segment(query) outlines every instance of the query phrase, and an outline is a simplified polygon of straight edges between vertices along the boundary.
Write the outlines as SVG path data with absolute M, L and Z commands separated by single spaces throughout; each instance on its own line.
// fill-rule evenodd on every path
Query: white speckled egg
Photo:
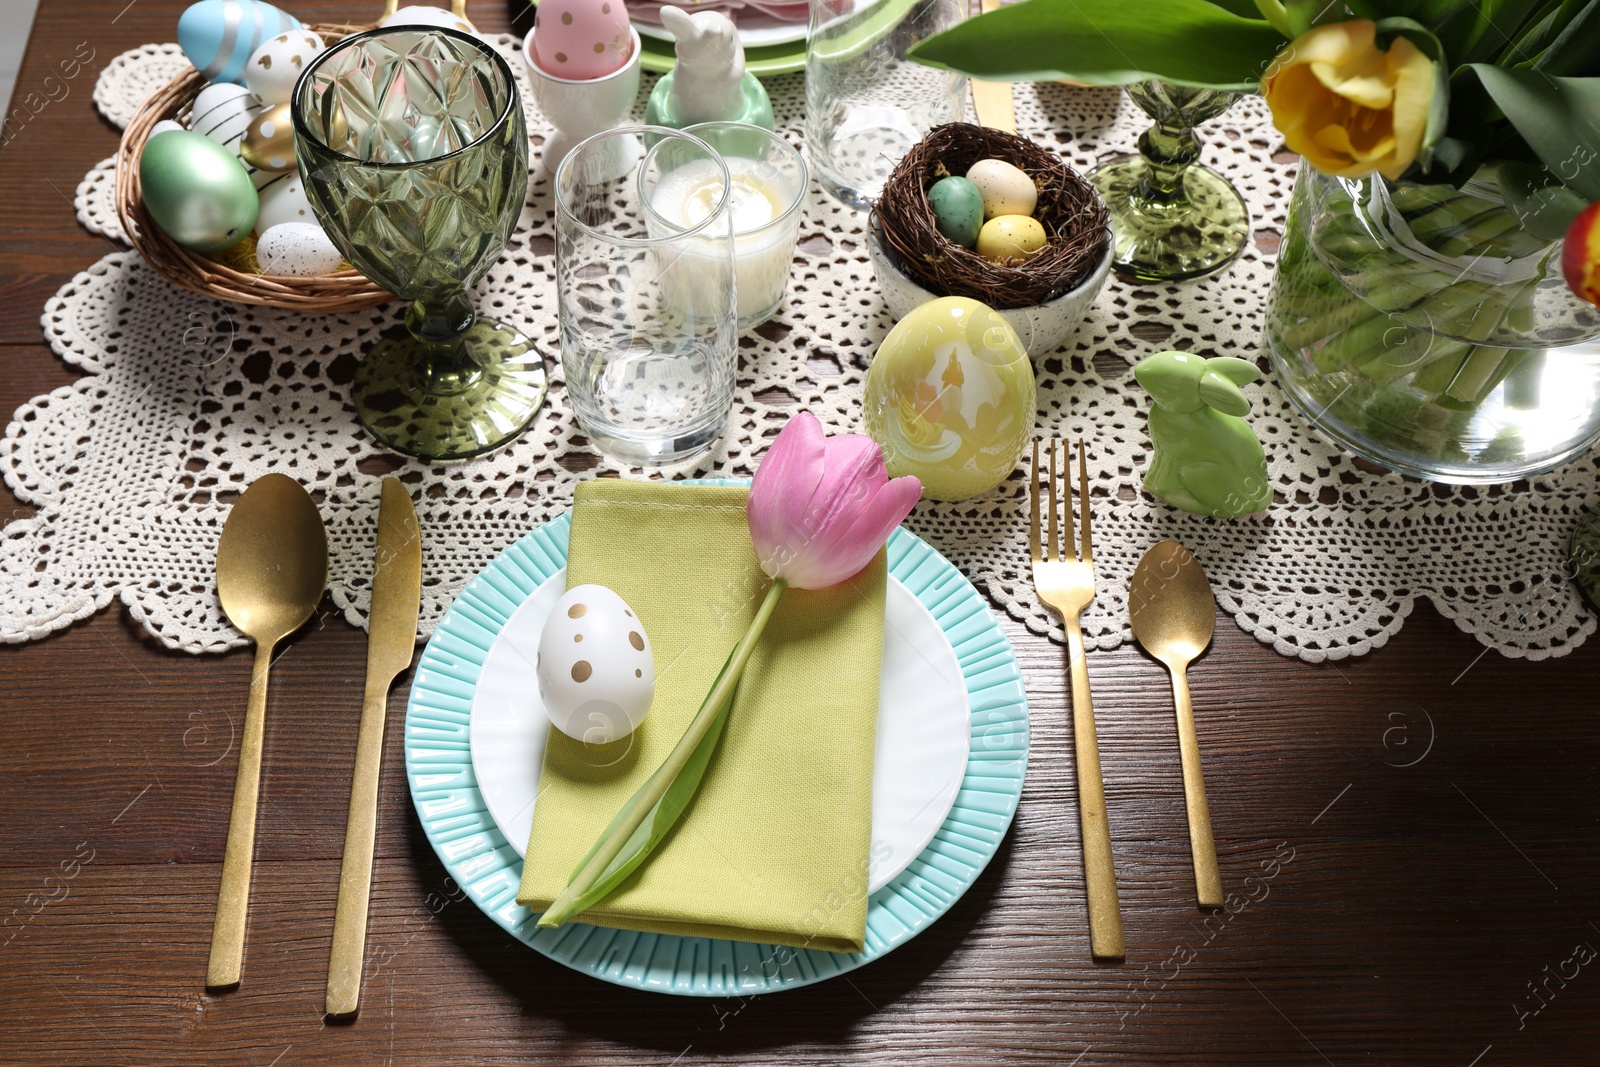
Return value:
M 171 120 L 159 120 L 151 129 L 147 135 L 146 142 L 162 133 L 173 131 L 183 131 L 184 127 L 178 122 Z
M 286 276 L 311 277 L 329 274 L 337 269 L 343 256 L 316 223 L 283 223 L 268 229 L 261 234 L 256 249 L 257 260 L 263 274 Z
M 586 743 L 603 744 L 627 736 L 641 724 L 653 701 L 656 678 L 651 647 L 642 624 L 619 594 L 604 586 L 590 584 L 569 589 L 558 602 L 542 632 L 536 661 L 540 697 L 548 718 L 563 734 Z
M 227 82 L 219 82 L 203 87 L 192 103 L 188 128 L 236 151 L 252 120 L 263 109 L 245 86 Z
M 265 40 L 280 33 L 302 27 L 300 21 L 262 0 L 199 0 L 181 14 L 177 28 L 177 39 L 185 55 L 207 80 L 215 82 L 241 82 L 246 61 Z
M 401 7 L 378 24 L 383 27 L 416 25 L 441 27 L 455 29 L 473 36 L 479 36 L 478 31 L 468 20 L 445 9 L 431 6 L 416 5 Z
M 245 84 L 261 103 L 268 106 L 288 103 L 296 80 L 312 59 L 326 48 L 321 37 L 309 30 L 294 29 L 268 39 L 252 54 L 244 70 Z
M 1037 205 L 1038 194 L 1035 182 L 1021 169 L 1005 161 L 991 158 L 978 161 L 969 168 L 966 177 L 977 186 L 983 198 L 985 220 L 1007 215 L 1031 216 Z
M 318 220 L 303 188 L 302 180 L 297 172 L 286 172 L 283 180 L 265 184 L 259 187 L 260 205 L 256 230 L 258 236 L 274 226 L 292 222 L 317 224 Z

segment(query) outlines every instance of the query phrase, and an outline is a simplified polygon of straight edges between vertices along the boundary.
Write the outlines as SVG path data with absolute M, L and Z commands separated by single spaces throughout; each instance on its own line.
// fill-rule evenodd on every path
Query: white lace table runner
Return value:
M 578 479 L 622 471 L 581 439 L 569 410 L 557 353 L 549 178 L 536 168 L 519 231 L 477 294 L 477 306 L 534 336 L 553 361 L 548 405 L 526 436 L 498 454 L 458 465 L 430 465 L 384 454 L 358 428 L 346 391 L 357 356 L 399 308 L 322 318 L 216 302 L 170 287 L 130 252 L 112 253 L 70 281 L 45 308 L 42 325 L 53 349 L 85 376 L 21 407 L 0 443 L 0 474 L 34 513 L 0 530 L 0 638 L 13 642 L 42 637 L 119 599 L 164 644 L 199 653 L 244 643 L 221 616 L 213 588 L 213 553 L 230 500 L 256 477 L 277 469 L 314 490 L 331 536 L 331 597 L 353 624 L 365 623 L 379 474 L 394 471 L 413 491 L 425 536 L 424 634 L 474 573 L 527 530 L 568 507 Z M 1247 388 L 1279 498 L 1267 515 L 1217 522 L 1173 511 L 1138 489 L 1148 453 L 1144 397 L 1129 373 L 1138 358 L 1165 347 L 1257 358 L 1271 256 L 1294 176 L 1259 100 L 1250 97 L 1204 129 L 1207 160 L 1229 176 L 1248 199 L 1258 239 L 1230 269 L 1198 282 L 1148 288 L 1113 279 L 1069 346 L 1038 358 L 1040 433 L 1087 437 L 1095 481 L 1094 524 L 1099 593 L 1083 621 L 1089 641 L 1108 649 L 1128 639 L 1125 592 L 1135 561 L 1154 540 L 1174 537 L 1197 551 L 1223 605 L 1244 629 L 1283 653 L 1312 661 L 1364 654 L 1397 631 L 1422 595 L 1465 630 L 1508 656 L 1539 658 L 1567 653 L 1596 628 L 1565 575 L 1564 544 L 1577 517 L 1600 498 L 1600 462 L 1589 456 L 1519 492 L 1444 488 L 1368 472 L 1316 437 L 1270 381 Z M 711 458 L 663 475 L 748 474 L 771 436 L 798 405 L 812 410 L 834 431 L 857 430 L 864 368 L 889 326 L 863 245 L 863 218 L 812 190 L 787 303 L 774 322 L 741 343 L 739 385 L 729 431 Z M 1014 616 L 1060 640 L 1059 624 L 1034 599 L 1026 563 L 1026 500 L 1020 475 L 1002 489 L 968 503 L 920 505 L 909 522 Z M 1147 122 L 1118 91 L 1018 86 L 1019 128 L 1081 168 L 1131 146 Z M 111 121 L 125 123 L 145 94 L 185 65 L 175 46 L 145 46 L 116 59 L 103 74 L 94 99 Z M 76 202 L 84 226 L 117 239 L 109 160 L 86 176 Z M 784 133 L 798 143 L 804 90 L 798 74 L 767 81 Z M 547 129 L 523 84 L 531 132 Z M 520 72 L 513 37 L 497 41 Z

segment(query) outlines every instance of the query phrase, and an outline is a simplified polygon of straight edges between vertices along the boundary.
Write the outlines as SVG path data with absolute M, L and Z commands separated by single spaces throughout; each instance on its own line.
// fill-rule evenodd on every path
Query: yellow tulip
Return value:
M 1369 20 L 1353 20 L 1319 26 L 1295 39 L 1274 60 L 1263 79 L 1261 89 L 1289 149 L 1303 155 L 1316 169 L 1339 177 L 1358 178 L 1377 172 L 1390 179 L 1398 178 L 1415 159 L 1421 147 L 1435 85 L 1434 63 L 1408 40 L 1397 36 L 1385 52 L 1375 45 L 1375 24 Z

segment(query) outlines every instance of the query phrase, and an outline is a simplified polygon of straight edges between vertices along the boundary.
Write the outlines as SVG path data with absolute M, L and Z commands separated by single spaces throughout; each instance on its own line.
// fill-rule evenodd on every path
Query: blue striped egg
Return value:
M 186 9 L 180 17 L 178 27 L 178 43 L 189 61 L 210 81 L 242 83 L 245 66 L 251 55 L 266 41 L 288 30 L 303 28 L 300 21 L 263 0 L 200 0 Z

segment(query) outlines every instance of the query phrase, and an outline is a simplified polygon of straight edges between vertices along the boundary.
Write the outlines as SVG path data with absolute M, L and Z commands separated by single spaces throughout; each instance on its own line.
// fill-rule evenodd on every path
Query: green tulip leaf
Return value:
M 1591 0 L 1542 0 L 1530 13 L 1497 58 L 1500 64 L 1510 66 L 1530 65 L 1552 43 L 1579 8 Z
M 1562 239 L 1577 216 L 1588 205 L 1581 197 L 1558 182 L 1545 167 L 1518 161 L 1500 163 L 1496 169 L 1501 190 L 1507 204 L 1524 229 L 1535 236 L 1552 241 Z
M 919 62 L 998 82 L 1070 79 L 1093 85 L 1125 85 L 1156 79 L 1188 86 L 1233 91 L 1255 91 L 1265 70 L 1286 41 L 1283 35 L 1263 19 L 1243 17 L 1205 0 L 1028 0 L 978 16 L 916 44 L 908 53 Z
M 1571 18 L 1544 50 L 1529 64 L 1530 68 L 1553 76 L 1582 77 L 1600 74 L 1600 0 L 1588 0 Z
M 1514 39 L 1531 6 L 1526 0 L 1477 0 L 1473 3 L 1461 5 L 1459 17 L 1462 21 L 1463 31 L 1453 57 L 1458 64 L 1489 61 L 1500 55 L 1506 44 Z
M 1600 78 L 1575 78 L 1553 77 L 1541 72 L 1501 68 L 1485 64 L 1473 64 L 1471 69 L 1500 110 L 1555 178 L 1587 201 L 1600 200 Z
M 633 832 L 619 854 L 605 868 L 591 887 L 577 897 L 572 906 L 573 914 L 579 914 L 607 897 L 643 863 L 677 822 L 697 792 L 711 756 L 719 743 L 731 704 L 731 698 L 723 707 L 681 771 L 641 824 Z M 600 845 L 598 840 L 574 870 L 574 878 Z
M 1445 60 L 1442 45 L 1436 35 L 1414 19 L 1403 17 L 1391 17 L 1375 21 L 1375 37 L 1378 47 L 1387 51 L 1395 37 L 1404 37 L 1417 47 L 1422 53 L 1437 64 L 1443 64 Z
M 566 911 L 576 916 L 607 897 L 643 863 L 677 822 L 696 794 L 710 759 L 720 740 L 736 690 L 729 693 L 708 729 L 682 768 L 629 837 L 619 853 L 604 868 L 593 883 L 574 899 Z M 634 804 L 646 801 L 656 783 L 653 775 L 639 789 L 573 869 L 574 880 L 621 824 Z M 710 689 L 713 693 L 728 670 L 738 650 L 737 644 Z
M 1282 8 L 1278 0 L 1209 0 L 1213 5 L 1240 17 L 1248 19 L 1266 19 L 1270 22 L 1272 17 L 1263 9 Z

